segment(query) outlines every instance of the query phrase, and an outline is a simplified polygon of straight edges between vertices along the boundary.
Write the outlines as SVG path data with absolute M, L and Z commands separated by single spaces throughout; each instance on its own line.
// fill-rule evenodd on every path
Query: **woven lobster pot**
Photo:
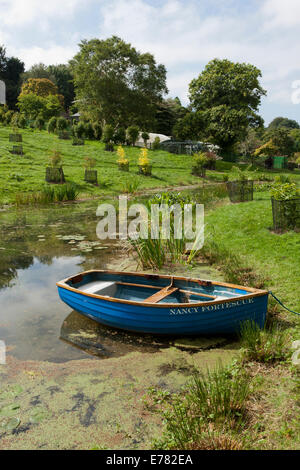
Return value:
M 9 142 L 22 142 L 22 134 L 10 134 L 9 137 Z
M 67 131 L 60 131 L 58 135 L 59 139 L 64 140 L 70 140 L 71 137 L 69 132 Z
M 46 167 L 46 175 L 45 180 L 50 183 L 64 183 L 65 181 L 64 173 L 62 167 Z
M 15 155 L 22 155 L 24 154 L 23 150 L 23 146 L 21 145 L 14 145 L 11 151 L 9 152 Z
M 122 171 L 128 172 L 129 170 L 129 162 L 125 163 L 120 163 L 119 161 L 118 166 L 119 170 Z
M 296 198 L 288 200 L 277 200 L 271 197 L 272 204 L 273 226 L 274 231 L 288 230 L 300 230 L 300 198 Z
M 83 139 L 75 137 L 73 139 L 72 145 L 75 146 L 81 146 L 85 144 L 83 143 L 85 143 Z
M 139 165 L 139 174 L 141 174 L 145 176 L 151 176 L 152 172 L 152 166 L 150 165 Z
M 86 169 L 85 171 L 85 175 L 84 180 L 89 183 L 93 184 L 97 184 L 98 183 L 97 178 L 97 170 L 92 170 Z
M 227 182 L 227 188 L 230 201 L 234 203 L 252 201 L 253 199 L 253 181 L 251 180 L 248 180 L 244 181 L 237 181 Z

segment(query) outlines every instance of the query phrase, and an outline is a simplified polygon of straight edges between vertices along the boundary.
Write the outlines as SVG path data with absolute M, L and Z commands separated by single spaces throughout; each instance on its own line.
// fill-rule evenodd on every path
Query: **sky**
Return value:
M 267 125 L 274 117 L 283 116 L 300 121 L 300 59 L 299 54 L 300 0 L 52 0 L 48 1 L 34 0 L 0 0 L 0 43 L 6 47 L 8 56 L 15 56 L 24 61 L 27 69 L 35 63 L 55 64 L 68 62 L 79 50 L 78 45 L 82 39 L 98 38 L 103 39 L 115 34 L 130 43 L 140 51 L 152 53 L 158 63 L 164 64 L 167 69 L 167 83 L 170 97 L 178 96 L 184 104 L 188 104 L 188 86 L 191 80 L 199 75 L 209 61 L 215 58 L 226 58 L 233 61 L 250 63 L 258 67 L 262 72 L 261 83 L 268 93 L 262 101 L 260 112 Z

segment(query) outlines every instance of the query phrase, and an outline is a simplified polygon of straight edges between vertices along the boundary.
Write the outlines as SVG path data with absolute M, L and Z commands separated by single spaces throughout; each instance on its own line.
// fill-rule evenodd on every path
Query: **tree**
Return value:
M 175 125 L 178 120 L 183 118 L 188 112 L 186 108 L 182 106 L 180 101 L 178 97 L 174 98 L 169 98 L 157 104 L 156 108 L 155 121 L 154 131 L 158 133 L 164 134 L 170 136 L 173 134 L 173 129 Z
M 129 126 L 126 132 L 128 141 L 134 146 L 138 138 L 139 134 L 139 127 L 137 126 Z
M 191 105 L 194 111 L 203 114 L 204 121 L 206 122 L 206 133 L 212 142 L 218 144 L 225 152 L 231 150 L 234 144 L 246 136 L 248 127 L 258 127 L 262 125 L 263 121 L 257 113 L 258 108 L 261 102 L 261 97 L 266 95 L 266 91 L 260 86 L 259 79 L 262 76 L 260 70 L 251 64 L 239 63 L 234 63 L 227 60 L 215 59 L 208 63 L 203 72 L 195 79 L 191 81 L 189 88 Z
M 73 76 L 70 69 L 70 66 L 65 64 L 53 65 L 46 66 L 45 64 L 41 63 L 32 66 L 28 71 L 24 73 L 22 77 L 24 83 L 30 79 L 48 79 L 56 85 L 59 94 L 63 95 L 65 108 L 67 111 L 71 106 L 75 97 L 74 89 Z
M 250 128 L 248 128 L 247 133 L 244 139 L 238 143 L 238 151 L 245 157 L 253 156 L 255 150 L 261 146 L 262 142 L 261 140 L 254 129 Z M 254 163 L 253 161 L 252 159 L 252 163 Z
M 198 140 L 204 137 L 205 125 L 203 114 L 198 112 L 188 112 L 183 118 L 178 120 L 173 129 L 173 133 L 176 139 L 181 141 L 190 140 Z
M 295 144 L 293 139 L 290 135 L 289 130 L 284 128 L 278 128 L 266 131 L 264 135 L 264 142 L 269 142 L 267 141 L 272 140 L 273 144 L 279 149 L 279 154 L 289 156 L 294 153 L 295 149 Z
M 16 105 L 18 96 L 20 92 L 21 80 L 21 76 L 25 68 L 24 63 L 17 58 L 13 57 L 8 58 L 6 55 L 6 50 L 4 46 L 0 46 L 0 80 L 4 80 L 6 87 L 6 98 L 7 104 L 10 109 L 16 109 Z
M 50 95 L 45 98 L 32 93 L 27 94 L 20 94 L 18 101 L 18 106 L 20 110 L 27 118 L 31 119 L 35 119 L 39 116 L 43 117 L 43 119 L 47 120 L 54 116 L 58 116 L 61 111 L 61 105 L 57 96 Z
M 48 79 L 46 78 L 37 78 L 39 79 L 34 78 L 30 78 L 22 85 L 21 94 L 26 94 L 33 93 L 41 97 L 46 97 L 50 95 L 57 95 L 58 93 L 58 89 L 54 83 Z
M 85 40 L 80 43 L 80 51 L 70 62 L 73 74 L 79 110 L 86 109 L 91 120 L 111 124 L 115 127 L 121 126 L 126 127 L 131 124 L 138 124 L 143 127 L 154 121 L 155 103 L 161 101 L 163 94 L 167 92 L 166 81 L 166 68 L 162 65 L 157 65 L 153 56 L 149 53 L 141 54 L 135 48 L 114 36 L 106 40 L 93 39 L 89 41 Z
M 278 117 L 274 119 L 273 119 L 271 123 L 269 124 L 268 129 L 286 128 L 287 129 L 299 129 L 300 127 L 297 121 L 282 117 Z

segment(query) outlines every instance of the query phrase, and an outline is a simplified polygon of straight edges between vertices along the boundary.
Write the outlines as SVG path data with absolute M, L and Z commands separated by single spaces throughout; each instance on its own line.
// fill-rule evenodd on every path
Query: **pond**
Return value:
M 59 299 L 56 286 L 57 281 L 76 273 L 90 269 L 107 269 L 128 270 L 137 268 L 132 263 L 118 240 L 100 241 L 96 235 L 96 225 L 99 220 L 96 216 L 96 202 L 81 204 L 72 204 L 37 209 L 33 208 L 4 212 L 0 212 L 0 303 L 1 307 L 0 330 L 0 339 L 5 341 L 8 353 L 21 360 L 31 360 L 48 361 L 57 363 L 90 357 L 106 358 L 120 356 L 134 351 L 155 352 L 158 347 L 168 347 L 174 339 L 127 333 L 105 327 L 73 311 Z M 200 275 L 207 278 L 216 278 L 217 273 L 207 266 L 203 266 Z M 186 274 L 186 268 L 182 267 L 178 268 Z

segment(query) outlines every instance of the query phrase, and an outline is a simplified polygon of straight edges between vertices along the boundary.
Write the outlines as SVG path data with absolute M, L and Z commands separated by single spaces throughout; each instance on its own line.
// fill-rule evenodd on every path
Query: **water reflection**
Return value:
M 99 357 L 118 357 L 134 351 L 153 352 L 162 347 L 169 347 L 172 340 L 172 337 L 160 337 L 144 334 L 129 332 L 107 327 L 74 311 L 72 311 L 64 321 L 61 328 L 60 336 L 62 340 L 82 350 Z

